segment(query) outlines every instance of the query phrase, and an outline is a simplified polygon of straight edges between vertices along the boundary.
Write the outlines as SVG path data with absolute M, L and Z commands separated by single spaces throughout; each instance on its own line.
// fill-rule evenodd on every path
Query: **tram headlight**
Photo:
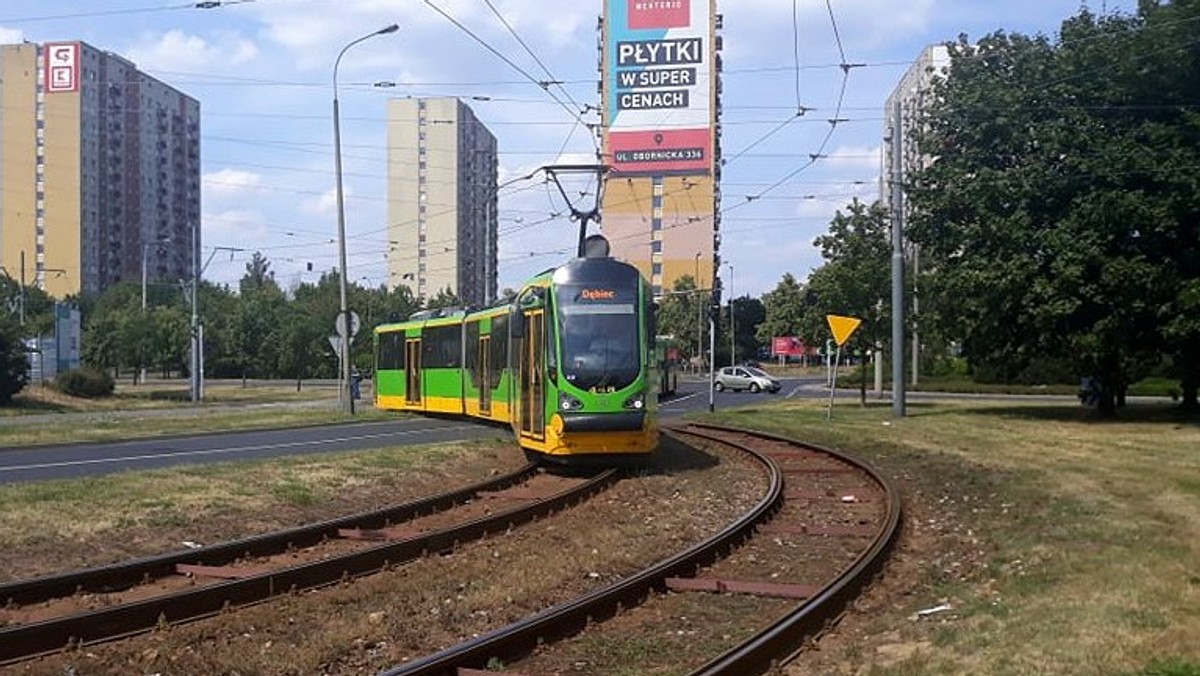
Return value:
M 640 410 L 645 407 L 645 397 L 644 392 L 640 392 L 625 400 L 624 405 L 623 403 L 624 408 L 631 409 Z
M 568 411 L 579 410 L 583 408 L 583 402 L 574 397 L 569 394 L 564 393 L 560 393 L 560 403 L 559 408 L 563 411 Z

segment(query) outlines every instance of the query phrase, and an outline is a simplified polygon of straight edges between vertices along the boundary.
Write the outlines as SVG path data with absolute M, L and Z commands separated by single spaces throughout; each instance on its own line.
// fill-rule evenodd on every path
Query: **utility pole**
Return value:
M 902 111 L 900 101 L 894 101 L 892 110 L 890 142 L 891 154 L 889 189 L 890 195 L 892 259 L 891 263 L 892 281 L 892 412 L 895 417 L 905 417 L 904 338 L 904 292 L 903 211 L 902 158 Z
M 19 306 L 19 321 L 21 326 L 25 325 L 25 288 L 26 284 L 25 273 L 25 251 L 21 249 L 20 256 L 20 283 Z
M 701 252 L 696 252 L 695 257 L 695 286 L 697 306 L 697 355 L 701 358 L 701 362 L 697 364 L 697 369 L 702 366 L 704 353 L 702 339 L 703 304 L 700 297 L 699 261 L 701 256 Z
M 730 333 L 730 366 L 736 365 L 735 328 L 734 303 L 733 286 L 733 273 L 734 269 L 732 264 L 728 262 L 730 284 L 729 282 L 729 311 Z
M 192 272 L 191 295 L 190 346 L 190 399 L 193 404 L 202 401 L 201 349 L 199 326 L 198 297 L 198 284 L 200 275 L 197 224 L 193 222 L 191 232 L 191 262 Z

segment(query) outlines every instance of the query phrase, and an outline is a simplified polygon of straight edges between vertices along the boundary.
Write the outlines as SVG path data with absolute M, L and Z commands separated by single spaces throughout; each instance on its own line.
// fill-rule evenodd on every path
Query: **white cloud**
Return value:
M 0 26 L 0 44 L 14 44 L 21 43 L 24 39 L 24 32 L 20 29 L 11 29 Z
M 250 209 L 229 209 L 224 211 L 207 212 L 202 215 L 202 235 L 205 243 L 215 243 L 224 245 L 243 246 L 251 245 L 262 240 L 268 232 L 263 225 L 265 219 L 263 213 Z
M 846 145 L 838 147 L 827 153 L 828 157 L 820 161 L 831 167 L 855 169 L 876 170 L 880 167 L 882 146 Z
M 317 197 L 305 200 L 302 205 L 302 209 L 307 213 L 318 215 L 326 215 L 336 213 L 337 199 L 336 187 L 332 187 Z M 343 197 L 347 201 L 353 193 L 349 186 L 344 185 L 343 190 Z
M 185 72 L 201 70 L 216 66 L 220 69 L 251 62 L 258 54 L 258 48 L 252 41 L 234 34 L 222 35 L 214 42 L 196 35 L 190 35 L 178 29 L 173 29 L 161 34 L 146 33 L 140 36 L 136 43 L 123 52 L 143 70 Z
M 203 175 L 202 180 L 205 198 L 231 195 L 249 191 L 258 193 L 261 183 L 261 176 L 256 173 L 244 170 L 226 168 Z

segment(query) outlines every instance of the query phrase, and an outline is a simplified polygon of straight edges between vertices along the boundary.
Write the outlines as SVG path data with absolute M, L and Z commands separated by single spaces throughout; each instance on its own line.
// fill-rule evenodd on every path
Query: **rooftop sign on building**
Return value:
M 76 92 L 79 88 L 79 81 L 80 45 L 76 42 L 69 43 L 48 43 L 44 45 L 45 71 L 45 90 L 49 93 Z

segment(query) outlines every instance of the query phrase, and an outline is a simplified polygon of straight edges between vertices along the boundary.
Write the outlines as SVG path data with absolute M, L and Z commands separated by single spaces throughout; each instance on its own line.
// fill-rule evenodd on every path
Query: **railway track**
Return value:
M 384 509 L 216 545 L 90 569 L 0 584 L 0 665 L 205 617 L 225 610 L 379 571 L 431 552 L 447 551 L 462 543 L 512 528 L 582 501 L 611 484 L 619 475 L 610 469 L 589 479 L 568 479 L 539 474 L 532 464 L 490 480 Z
M 638 605 L 655 595 L 667 593 L 711 593 L 785 597 L 797 601 L 789 610 L 754 631 L 751 637 L 696 668 L 691 674 L 760 674 L 779 664 L 822 631 L 875 576 L 899 533 L 901 510 L 899 496 L 889 482 L 863 462 L 840 453 L 757 432 L 690 423 L 667 430 L 672 435 L 735 448 L 760 465 L 768 480 L 762 498 L 744 515 L 708 539 L 612 585 L 442 651 L 385 672 L 386 676 L 445 674 L 458 676 L 494 666 L 521 661 L 545 643 L 579 632 L 596 622 Z M 795 547 L 836 547 L 824 566 L 804 570 L 805 578 L 796 580 L 732 578 L 723 574 L 718 562 L 736 548 L 785 541 Z M 697 575 L 709 565 L 708 574 Z

